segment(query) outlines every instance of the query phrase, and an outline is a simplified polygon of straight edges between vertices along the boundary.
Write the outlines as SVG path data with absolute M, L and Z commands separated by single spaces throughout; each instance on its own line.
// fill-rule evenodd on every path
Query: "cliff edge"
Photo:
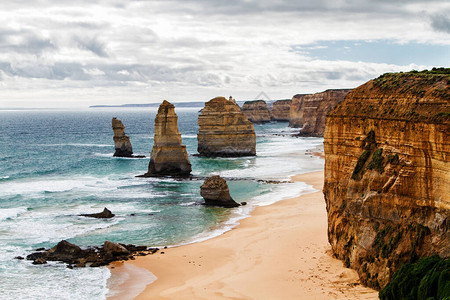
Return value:
M 437 254 L 442 257 L 450 257 L 450 234 L 449 230 L 450 202 L 450 87 L 450 69 L 441 68 L 430 71 L 385 74 L 351 91 L 346 97 L 327 117 L 324 138 L 325 162 L 325 175 L 324 192 L 328 216 L 328 237 L 334 254 L 345 262 L 346 266 L 357 270 L 363 283 L 377 289 L 383 288 L 403 263 L 416 261 L 421 257 Z

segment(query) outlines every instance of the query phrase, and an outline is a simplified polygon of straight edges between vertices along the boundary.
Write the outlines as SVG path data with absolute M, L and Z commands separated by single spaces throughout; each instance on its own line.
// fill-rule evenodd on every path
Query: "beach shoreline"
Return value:
M 361 286 L 356 271 L 344 267 L 342 262 L 332 257 L 331 248 L 327 239 L 327 216 L 322 192 L 323 180 L 323 171 L 292 176 L 292 181 L 301 181 L 313 186 L 318 191 L 293 198 L 279 201 L 271 205 L 256 207 L 249 217 L 242 220 L 235 228 L 219 236 L 201 242 L 165 249 L 154 255 L 143 257 L 136 257 L 135 261 L 117 262 L 110 266 L 112 279 L 128 273 L 125 279 L 113 289 L 116 294 L 107 299 L 287 299 L 378 299 L 377 291 Z M 149 284 L 148 279 L 140 279 L 129 265 L 151 272 L 157 279 Z

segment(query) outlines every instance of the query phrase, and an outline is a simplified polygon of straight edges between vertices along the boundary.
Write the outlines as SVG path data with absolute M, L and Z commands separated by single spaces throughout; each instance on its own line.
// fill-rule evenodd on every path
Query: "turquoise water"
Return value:
M 111 122 L 112 116 L 121 119 L 131 140 L 135 154 L 148 156 L 152 148 L 154 120 L 157 109 L 149 109 L 105 109 L 78 111 L 0 111 L 0 219 L 0 299 L 17 299 L 103 299 L 107 294 L 106 282 L 110 275 L 107 268 L 66 269 L 64 264 L 53 263 L 43 266 L 33 266 L 30 261 L 14 260 L 15 255 L 25 256 L 38 247 L 51 247 L 64 238 L 80 246 L 101 245 L 105 240 L 153 246 L 177 245 L 203 240 L 222 233 L 233 227 L 257 205 L 263 205 L 313 190 L 304 183 L 267 184 L 258 180 L 287 180 L 290 175 L 323 169 L 322 159 L 308 155 L 305 151 L 321 149 L 323 138 L 295 138 L 285 135 L 293 132 L 285 122 L 254 126 L 257 133 L 257 156 L 240 158 L 196 158 L 197 109 L 177 109 L 179 128 L 191 160 L 194 175 L 207 176 L 218 174 L 228 179 L 231 195 L 238 202 L 246 201 L 250 205 L 233 209 L 203 207 L 199 190 L 202 180 L 176 180 L 168 178 L 138 178 L 134 177 L 146 172 L 149 159 L 114 158 Z M 82 213 L 100 212 L 106 206 L 117 216 L 108 220 L 99 220 L 77 216 Z

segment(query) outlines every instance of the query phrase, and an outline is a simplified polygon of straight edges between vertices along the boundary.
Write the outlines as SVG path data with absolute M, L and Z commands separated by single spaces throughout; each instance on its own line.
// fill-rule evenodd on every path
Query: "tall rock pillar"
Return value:
M 144 176 L 164 176 L 168 175 L 173 176 L 188 176 L 191 171 L 191 166 L 186 149 L 186 145 L 182 145 L 181 135 L 179 132 L 177 122 L 177 116 L 174 110 L 174 105 L 165 100 L 164 100 L 159 107 L 157 115 L 155 119 L 155 124 L 154 143 L 149 164 L 148 171 Z
M 117 157 L 132 157 L 133 152 L 132 150 L 132 146 L 129 138 L 126 134 L 125 136 L 125 130 L 124 132 L 125 127 L 122 122 L 118 119 L 114 117 L 113 119 L 112 117 L 112 126 L 114 134 L 113 138 L 115 145 L 115 151 L 114 156 Z

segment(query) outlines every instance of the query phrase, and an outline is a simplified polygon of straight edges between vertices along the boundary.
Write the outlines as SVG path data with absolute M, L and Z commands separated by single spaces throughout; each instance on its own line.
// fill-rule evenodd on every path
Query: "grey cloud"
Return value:
M 450 18 L 445 15 L 441 14 L 437 15 L 431 16 L 431 24 L 432 28 L 436 31 L 448 33 L 450 33 Z
M 46 50 L 51 49 L 55 49 L 57 48 L 49 38 L 42 37 L 37 33 L 33 32 L 29 30 L 18 30 L 4 29 L 0 31 L 0 48 L 2 52 L 28 53 L 33 54 L 40 54 Z
M 79 48 L 82 49 L 90 51 L 95 54 L 101 57 L 107 57 L 109 56 L 107 52 L 106 45 L 97 38 L 95 37 L 93 38 L 89 38 L 75 37 L 75 40 Z

